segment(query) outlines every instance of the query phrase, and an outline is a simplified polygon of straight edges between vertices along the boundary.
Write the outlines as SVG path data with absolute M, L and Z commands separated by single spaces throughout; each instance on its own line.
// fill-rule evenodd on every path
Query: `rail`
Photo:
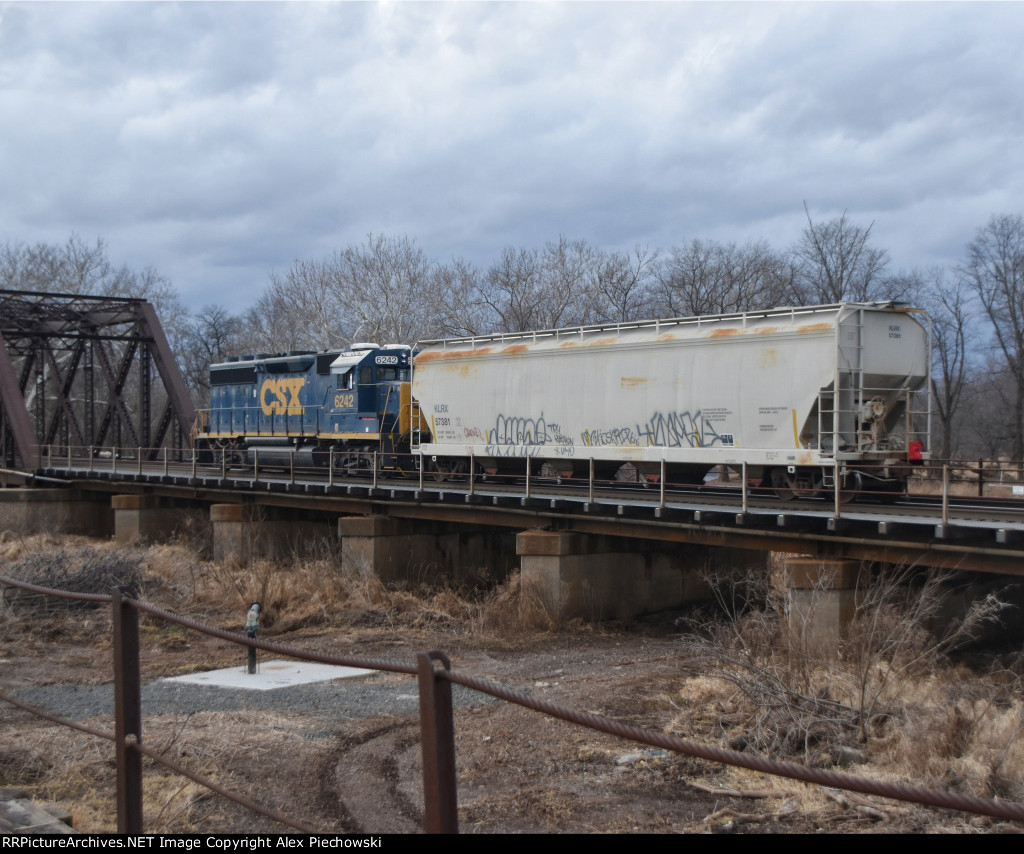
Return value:
M 593 713 L 577 711 L 515 691 L 492 681 L 455 672 L 448 657 L 439 652 L 418 653 L 415 663 L 314 653 L 217 629 L 143 602 L 131 590 L 120 588 L 109 595 L 78 593 L 39 586 L 0 575 L 0 584 L 47 596 L 111 605 L 114 657 L 115 733 L 94 729 L 35 708 L 1 691 L 0 700 L 53 722 L 114 743 L 117 778 L 117 828 L 120 833 L 143 834 L 142 756 L 146 757 L 245 808 L 306 834 L 319 832 L 313 826 L 231 792 L 143 744 L 142 735 L 139 615 L 144 614 L 226 641 L 306 661 L 416 675 L 418 681 L 424 797 L 424 829 L 429 833 L 458 833 L 458 821 L 454 721 L 451 686 L 455 684 L 573 724 L 682 755 L 828 787 L 1019 822 L 1024 821 L 1024 803 L 991 799 L 931 789 L 913 784 L 885 782 L 703 744 L 621 723 Z

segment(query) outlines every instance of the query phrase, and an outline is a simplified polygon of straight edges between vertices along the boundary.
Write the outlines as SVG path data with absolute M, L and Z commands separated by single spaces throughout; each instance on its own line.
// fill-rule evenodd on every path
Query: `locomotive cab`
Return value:
M 328 422 L 325 436 L 340 441 L 335 447 L 342 456 L 334 464 L 340 469 L 353 471 L 373 467 L 373 451 L 379 451 L 383 456 L 378 462 L 378 467 L 391 469 L 399 466 L 397 455 L 408 450 L 408 412 L 410 396 L 410 364 L 411 348 L 406 345 L 387 345 L 383 347 L 373 343 L 354 343 L 349 350 L 341 352 L 330 366 L 330 386 L 327 390 L 324 407 Z M 370 448 L 369 440 L 379 444 Z

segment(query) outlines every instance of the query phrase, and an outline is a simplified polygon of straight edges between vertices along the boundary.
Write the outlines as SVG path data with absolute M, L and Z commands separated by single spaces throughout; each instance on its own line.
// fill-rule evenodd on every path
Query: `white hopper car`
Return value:
M 412 390 L 421 414 L 412 442 L 439 476 L 468 470 L 470 457 L 477 472 L 523 474 L 526 458 L 539 476 L 629 478 L 650 482 L 698 483 L 713 466 L 747 467 L 747 476 L 773 488 L 780 497 L 811 497 L 833 488 L 837 473 L 846 498 L 859 491 L 899 492 L 904 488 L 911 465 L 928 455 L 930 335 L 925 314 L 897 303 L 847 303 L 712 316 L 638 322 L 420 342 L 415 358 Z

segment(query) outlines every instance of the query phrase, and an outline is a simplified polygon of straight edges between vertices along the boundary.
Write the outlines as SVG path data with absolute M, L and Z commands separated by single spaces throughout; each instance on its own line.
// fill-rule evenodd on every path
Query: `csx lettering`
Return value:
M 262 410 L 265 415 L 280 414 L 302 414 L 303 408 L 299 398 L 299 392 L 306 382 L 304 378 L 288 378 L 284 379 L 268 379 L 263 382 L 260 391 L 260 402 Z

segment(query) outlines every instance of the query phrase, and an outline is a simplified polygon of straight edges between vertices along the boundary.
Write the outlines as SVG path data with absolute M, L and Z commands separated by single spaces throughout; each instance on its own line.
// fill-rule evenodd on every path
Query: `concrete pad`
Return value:
M 269 690 L 316 682 L 356 677 L 374 673 L 379 671 L 308 662 L 284 660 L 257 663 L 257 674 L 248 674 L 245 661 L 235 667 L 212 671 L 194 673 L 178 677 L 166 678 L 160 681 L 197 684 L 236 689 Z

